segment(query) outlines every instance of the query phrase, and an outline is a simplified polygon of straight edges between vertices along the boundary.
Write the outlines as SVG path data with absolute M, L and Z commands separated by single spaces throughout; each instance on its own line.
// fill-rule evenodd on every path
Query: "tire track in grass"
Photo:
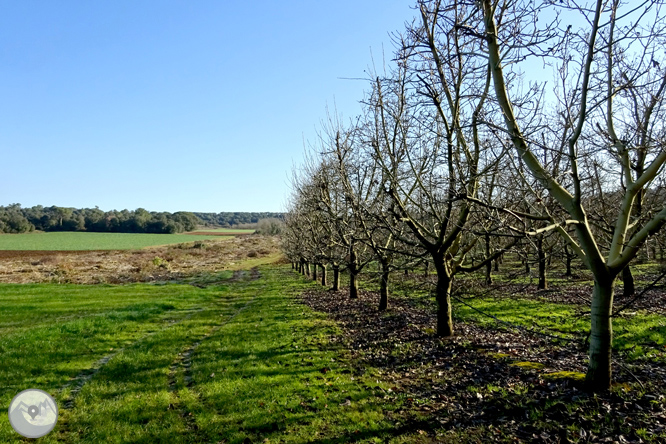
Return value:
M 60 412 L 74 412 L 76 408 L 76 401 L 79 394 L 87 384 L 89 382 L 110 363 L 113 365 L 112 359 L 141 346 L 147 344 L 155 337 L 159 337 L 160 334 L 166 334 L 189 321 L 196 322 L 191 319 L 196 315 L 203 313 L 212 309 L 209 305 L 204 307 L 192 308 L 183 311 L 188 313 L 180 318 L 162 319 L 169 324 L 143 335 L 131 343 L 114 351 L 95 362 L 91 368 L 83 370 L 74 378 L 62 387 L 59 391 L 61 393 L 68 388 L 72 388 L 67 397 L 64 401 L 60 401 Z M 58 441 L 70 442 L 66 436 L 71 433 L 70 426 L 71 419 L 67 413 L 65 416 L 60 418 L 58 422 Z
M 62 410 L 69 410 L 73 408 L 76 398 L 84 386 L 88 382 L 113 358 L 125 350 L 134 346 L 146 340 L 151 337 L 190 319 L 193 316 L 203 310 L 203 308 L 189 309 L 190 313 L 177 320 L 168 321 L 168 324 L 159 329 L 150 332 L 142 336 L 130 344 L 120 348 L 96 361 L 90 368 L 85 369 L 80 372 L 71 380 L 59 389 L 60 393 L 71 387 L 68 397 L 62 401 Z
M 203 335 L 197 340 L 181 351 L 169 367 L 168 380 L 167 378 L 169 390 L 174 396 L 174 402 L 169 405 L 169 409 L 178 409 L 187 429 L 192 433 L 197 433 L 199 429 L 194 416 L 186 407 L 182 399 L 181 390 L 187 390 L 194 385 L 191 367 L 192 365 L 192 357 L 201 343 L 212 336 L 229 323 L 240 314 L 251 306 L 258 299 L 258 294 L 254 294 L 256 295 L 242 307 L 221 323 L 212 327 Z M 200 395 L 194 391 L 190 391 L 197 401 L 200 401 Z M 178 389 L 178 375 L 182 376 L 182 388 Z
M 167 385 L 167 392 L 173 392 L 176 386 L 181 387 L 176 380 L 177 375 L 182 375 L 183 380 L 189 385 L 193 378 L 190 370 L 193 354 L 202 341 L 216 332 L 250 306 L 259 296 L 255 294 L 251 300 L 246 295 L 214 300 L 178 319 L 171 320 L 170 324 L 144 335 L 135 341 L 96 361 L 92 368 L 84 370 L 59 390 L 61 393 L 67 389 L 72 388 L 65 401 L 62 410 L 65 415 L 59 423 L 58 441 L 69 441 L 68 435 L 72 433 L 73 424 L 90 421 L 90 406 L 87 401 L 80 406 L 85 409 L 79 413 L 78 396 L 87 385 L 99 372 L 109 368 L 113 372 L 119 359 L 123 362 L 128 359 L 120 359 L 127 354 L 135 354 L 139 349 L 146 348 L 152 352 L 153 343 L 159 340 L 173 350 L 169 352 L 163 347 L 162 354 L 168 353 L 171 358 L 156 367 L 152 367 L 153 371 L 163 369 Z M 126 371 L 128 377 L 135 374 L 134 367 L 144 365 L 142 358 L 129 358 L 131 365 Z M 191 433 L 195 431 L 195 421 L 192 417 L 181 424 Z M 209 326 L 218 315 L 228 318 L 218 325 Z M 160 336 L 174 336 L 166 342 Z M 181 352 L 174 362 L 173 357 L 177 355 L 179 348 Z M 194 343 L 190 342 L 195 338 L 199 338 Z M 178 418 L 178 410 L 173 415 Z M 165 410 L 174 410 L 169 408 L 165 405 Z M 196 320 L 190 319 L 196 315 Z M 190 392 L 195 396 L 196 392 Z M 190 339 L 192 333 L 194 338 Z

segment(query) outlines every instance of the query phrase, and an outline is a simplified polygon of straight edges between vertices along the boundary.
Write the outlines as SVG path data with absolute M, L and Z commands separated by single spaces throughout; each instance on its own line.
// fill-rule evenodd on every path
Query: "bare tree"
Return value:
M 469 230 L 475 211 L 486 210 L 476 206 L 472 199 L 477 197 L 480 178 L 494 165 L 486 165 L 484 152 L 490 145 L 478 120 L 489 92 L 491 75 L 486 65 L 467 55 L 474 52 L 475 41 L 460 33 L 442 31 L 453 27 L 457 21 L 474 11 L 474 7 L 454 3 L 444 11 L 438 1 L 431 8 L 424 2 L 418 2 L 420 19 L 409 26 L 404 36 L 398 36 L 397 69 L 388 76 L 375 79 L 372 94 L 367 101 L 376 136 L 370 145 L 376 161 L 381 167 L 389 195 L 393 202 L 392 211 L 409 229 L 412 236 L 431 258 L 437 274 L 436 297 L 438 305 L 437 332 L 438 336 L 451 336 L 454 332 L 451 311 L 451 288 L 456 274 L 480 269 L 500 255 L 508 246 L 495 250 L 474 265 L 469 263 L 468 254 L 480 239 Z
M 611 386 L 612 311 L 615 279 L 639 252 L 640 248 L 666 224 L 666 207 L 644 208 L 644 197 L 662 174 L 666 156 L 664 144 L 664 93 L 666 89 L 666 66 L 663 53 L 665 19 L 660 1 L 628 2 L 617 0 L 599 0 L 581 5 L 571 0 L 540 4 L 519 0 L 481 0 L 479 26 L 470 26 L 468 33 L 479 36 L 479 45 L 486 50 L 493 81 L 493 88 L 501 114 L 497 122 L 507 134 L 514 152 L 532 176 L 557 204 L 564 216 L 553 216 L 551 226 L 560 233 L 594 276 L 591 310 L 591 332 L 587 383 L 592 390 L 605 390 Z M 522 65 L 534 66 L 537 59 L 554 67 L 556 83 L 548 92 L 549 102 L 536 110 L 528 110 L 532 103 L 516 78 Z M 604 228 L 588 217 L 591 197 L 598 192 L 607 195 L 617 192 L 618 198 L 613 218 L 604 222 L 611 228 L 611 236 L 604 236 Z M 562 161 L 556 169 L 541 162 L 537 154 L 541 147 L 560 152 Z M 614 180 L 602 185 L 595 180 L 594 166 Z M 532 83 L 532 91 L 545 91 L 545 83 Z M 584 24 L 579 30 L 576 23 Z

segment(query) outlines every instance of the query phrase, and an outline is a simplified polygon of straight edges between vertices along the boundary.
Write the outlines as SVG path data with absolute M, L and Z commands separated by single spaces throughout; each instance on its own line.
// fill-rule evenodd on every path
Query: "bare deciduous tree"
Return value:
M 479 36 L 480 45 L 487 49 L 494 90 L 505 130 L 517 156 L 542 189 L 546 190 L 562 211 L 564 217 L 553 217 L 554 227 L 593 273 L 595 281 L 592 298 L 590 349 L 587 382 L 592 390 L 607 390 L 611 382 L 612 311 L 615 279 L 630 263 L 644 243 L 666 224 L 666 207 L 645 209 L 642 204 L 646 192 L 663 171 L 666 154 L 664 147 L 664 92 L 666 88 L 666 66 L 662 51 L 665 35 L 661 1 L 648 1 L 639 3 L 616 0 L 599 0 L 582 6 L 572 1 L 535 3 L 509 0 L 482 0 L 479 4 L 482 15 L 479 26 L 469 30 Z M 510 81 L 526 63 L 535 64 L 535 58 L 554 67 L 557 82 L 549 93 L 552 99 L 537 112 L 540 118 L 527 119 L 529 102 L 521 92 L 519 83 Z M 588 217 L 591 197 L 602 185 L 595 180 L 594 165 L 614 179 L 601 194 L 618 193 L 618 204 L 612 218 L 604 223 L 612 228 L 610 238 Z M 539 160 L 537 152 L 543 145 L 543 125 L 546 118 L 552 135 L 546 148 L 562 153 L 562 163 L 557 170 L 548 167 Z M 537 89 L 543 91 L 545 84 L 540 83 Z

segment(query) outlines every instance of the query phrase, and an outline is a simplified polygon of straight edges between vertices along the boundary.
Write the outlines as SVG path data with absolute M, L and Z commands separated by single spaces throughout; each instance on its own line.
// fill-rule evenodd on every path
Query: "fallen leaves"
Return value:
M 396 421 L 409 422 L 417 415 L 426 415 L 428 427 L 418 428 L 433 436 L 443 429 L 483 433 L 484 441 L 507 440 L 521 442 L 561 443 L 566 442 L 620 442 L 620 436 L 628 442 L 643 442 L 647 439 L 666 439 L 666 364 L 646 361 L 616 365 L 615 380 L 619 387 L 607 394 L 591 396 L 581 390 L 580 381 L 587 364 L 587 351 L 583 344 L 554 342 L 550 339 L 524 332 L 485 328 L 472 324 L 457 323 L 457 336 L 443 341 L 433 335 L 435 324 L 435 307 L 412 306 L 409 299 L 393 297 L 389 311 L 382 313 L 376 310 L 378 294 L 359 290 L 359 299 L 351 300 L 344 291 L 333 293 L 323 290 L 306 292 L 302 297 L 303 302 L 318 311 L 325 312 L 342 327 L 342 335 L 330 337 L 330 344 L 343 344 L 352 356 L 352 372 L 361 374 L 369 366 L 390 389 L 379 391 L 383 403 L 398 405 Z M 642 381 L 643 388 L 636 383 L 636 379 Z

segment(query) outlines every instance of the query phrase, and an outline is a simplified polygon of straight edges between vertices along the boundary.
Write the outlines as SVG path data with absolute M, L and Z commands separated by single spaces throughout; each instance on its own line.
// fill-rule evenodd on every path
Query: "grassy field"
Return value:
M 79 250 L 113 250 L 138 249 L 146 247 L 182 243 L 210 239 L 223 239 L 223 236 L 190 235 L 182 234 L 151 234 L 117 233 L 69 232 L 48 232 L 46 233 L 4 234 L 0 235 L 0 250 L 60 250 L 64 251 Z
M 314 284 L 299 279 L 284 268 L 260 268 L 260 277 L 254 272 L 220 272 L 217 284 L 203 288 L 183 284 L 107 286 L 43 285 L 0 285 L 0 403 L 6 406 L 14 395 L 25 388 L 40 388 L 54 395 L 61 411 L 56 428 L 39 442 L 95 443 L 280 442 L 284 443 L 383 442 L 391 436 L 391 426 L 384 413 L 401 405 L 385 406 L 380 402 L 387 388 L 370 375 L 360 376 L 349 367 L 342 350 L 326 341 L 336 328 L 321 316 L 294 302 L 292 296 Z M 0 442 L 18 442 L 5 414 L 0 415 Z
M 234 256 L 224 270 L 213 268 L 147 283 L 81 285 L 65 284 L 0 284 L 0 403 L 6 406 L 15 394 L 27 388 L 40 388 L 54 395 L 60 409 L 58 425 L 41 443 L 348 443 L 516 442 L 517 437 L 550 436 L 545 442 L 586 442 L 589 432 L 599 436 L 625 435 L 656 443 L 666 438 L 665 430 L 648 427 L 659 412 L 664 393 L 661 376 L 652 376 L 640 366 L 659 371 L 666 358 L 666 317 L 638 311 L 615 320 L 615 348 L 633 374 L 603 397 L 586 397 L 574 385 L 583 367 L 567 360 L 578 353 L 575 345 L 557 340 L 528 338 L 524 345 L 515 330 L 491 318 L 583 342 L 588 323 L 577 305 L 534 300 L 523 294 L 512 298 L 484 296 L 453 303 L 457 331 L 472 326 L 467 334 L 442 342 L 433 336 L 434 304 L 426 286 L 415 290 L 420 274 L 411 274 L 404 282 L 412 289 L 406 294 L 396 285 L 388 313 L 376 313 L 377 294 L 363 291 L 359 301 L 348 300 L 344 292 L 332 293 L 283 266 L 269 264 L 278 258 L 273 254 Z M 5 415 L 0 415 L 0 442 L 28 442 L 17 438 Z M 221 242 L 220 246 L 242 241 L 238 249 L 259 248 L 259 238 L 252 236 Z M 296 297 L 319 294 L 322 306 L 304 305 Z M 185 254 L 219 254 L 213 246 L 177 251 Z M 599 421 L 610 411 L 619 411 L 612 423 Z

